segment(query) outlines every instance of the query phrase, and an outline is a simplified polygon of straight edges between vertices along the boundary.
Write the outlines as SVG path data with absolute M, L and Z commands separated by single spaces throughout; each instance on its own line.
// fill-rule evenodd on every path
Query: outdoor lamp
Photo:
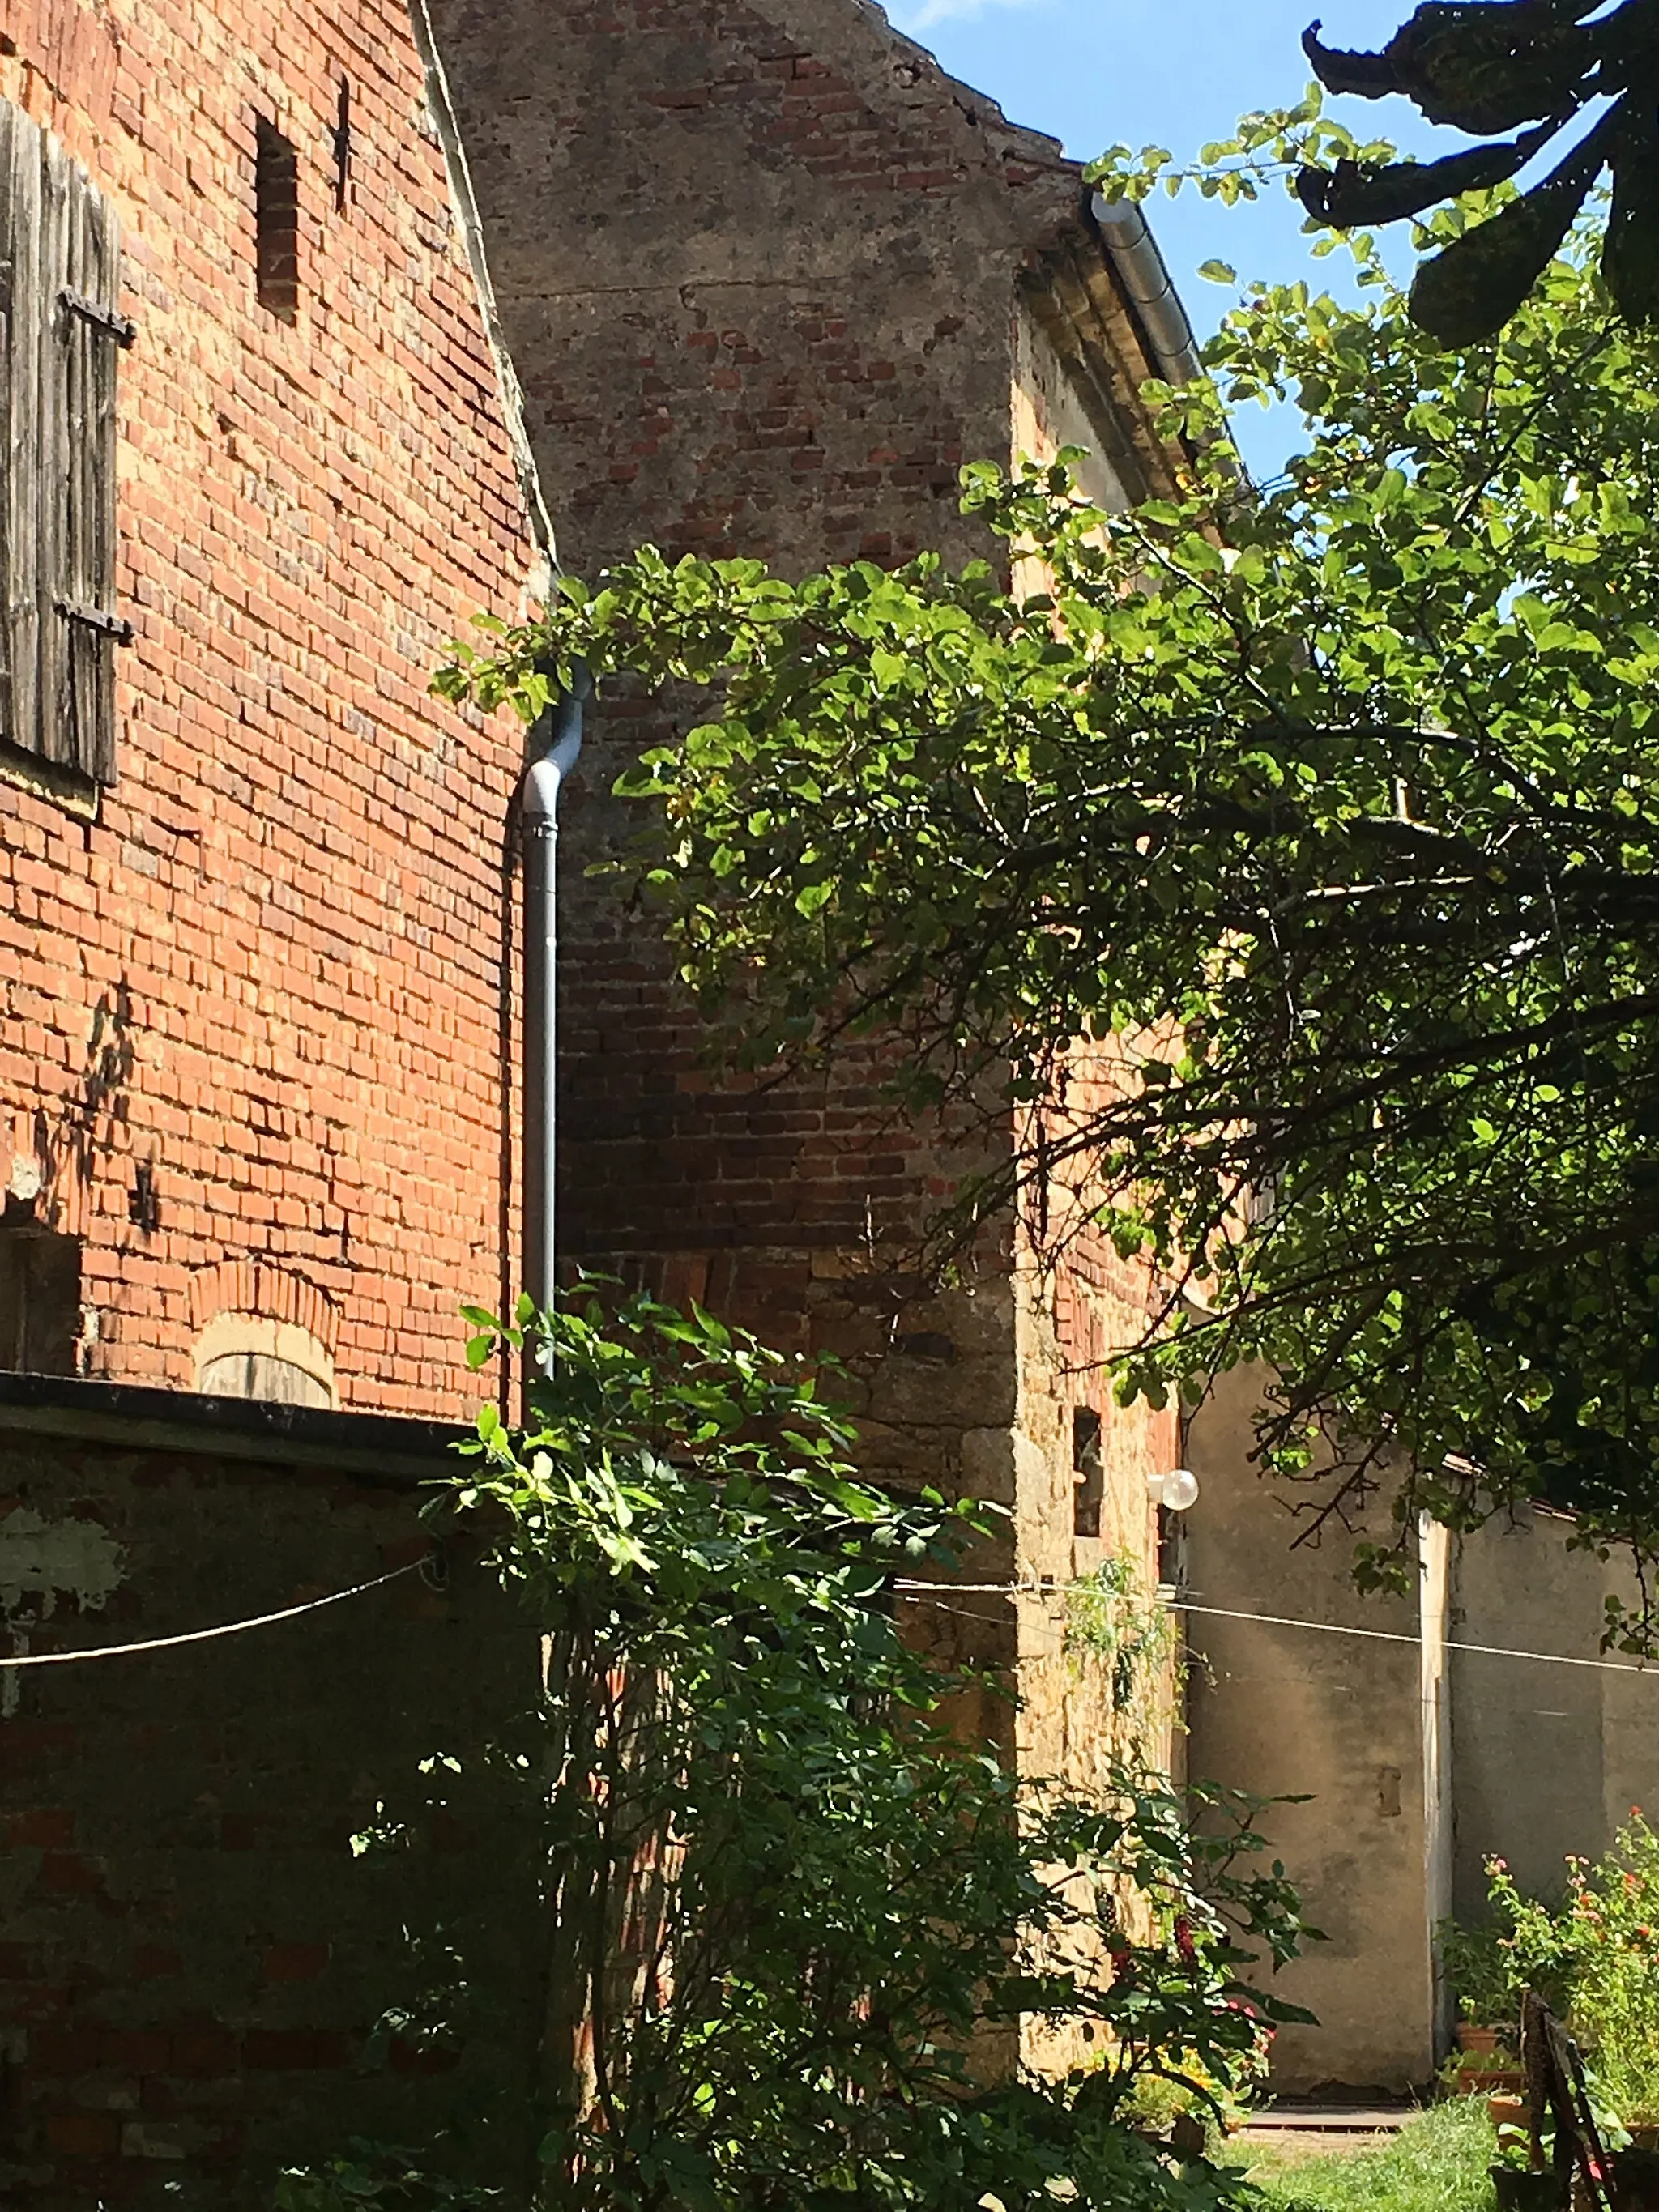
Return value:
M 1165 1473 L 1150 1472 L 1146 1479 L 1150 1502 L 1175 1513 L 1185 1513 L 1194 1504 L 1200 1492 L 1197 1477 L 1188 1469 L 1179 1468 Z

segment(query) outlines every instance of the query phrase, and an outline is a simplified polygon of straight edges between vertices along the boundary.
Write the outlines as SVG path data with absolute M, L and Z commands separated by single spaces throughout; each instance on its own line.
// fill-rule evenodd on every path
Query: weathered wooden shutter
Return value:
M 0 252 L 8 267 L 0 288 L 5 307 L 0 420 L 3 420 L 5 481 L 0 490 L 0 574 L 5 602 L 3 732 L 13 744 L 105 784 L 114 781 L 114 647 L 130 634 L 115 609 L 117 361 L 133 329 L 119 313 L 120 244 L 115 213 L 52 137 L 17 110 L 0 101 Z

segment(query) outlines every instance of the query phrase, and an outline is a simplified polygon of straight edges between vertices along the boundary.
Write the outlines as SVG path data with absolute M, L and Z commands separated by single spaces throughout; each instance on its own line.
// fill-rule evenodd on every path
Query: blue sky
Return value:
M 1205 142 L 1227 137 L 1242 112 L 1292 103 L 1310 75 L 1298 42 L 1307 22 L 1322 11 L 1324 39 L 1332 45 L 1380 47 L 1411 11 L 1411 0 L 886 0 L 894 23 L 933 49 L 950 72 L 995 98 L 1012 120 L 1058 136 L 1074 156 L 1089 159 L 1113 143 L 1164 144 L 1185 161 Z M 1229 210 L 1188 189 L 1174 202 L 1158 196 L 1147 210 L 1195 327 L 1207 336 L 1231 303 L 1231 293 L 1196 276 L 1198 264 L 1213 257 L 1229 262 L 1243 276 L 1288 281 L 1301 274 L 1335 288 L 1339 261 L 1313 262 L 1297 207 L 1275 191 L 1270 201 Z M 1425 155 L 1466 144 L 1457 134 L 1430 131 L 1405 100 L 1336 104 L 1355 128 Z M 1297 423 L 1282 410 L 1271 418 L 1253 410 L 1237 427 L 1253 468 L 1271 476 L 1297 441 Z

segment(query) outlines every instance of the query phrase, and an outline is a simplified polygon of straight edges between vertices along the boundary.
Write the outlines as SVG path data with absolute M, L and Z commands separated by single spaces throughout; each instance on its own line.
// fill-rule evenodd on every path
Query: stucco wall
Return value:
M 1194 1614 L 1190 1622 L 1189 1760 L 1194 1776 L 1265 1796 L 1306 1796 L 1310 1802 L 1273 1808 L 1263 1825 L 1302 1894 L 1308 1916 L 1329 1938 L 1279 1978 L 1283 1994 L 1317 2012 L 1320 2027 L 1283 2030 L 1273 2052 L 1274 2082 L 1291 2092 L 1328 2083 L 1398 2091 L 1426 2082 L 1434 2069 L 1436 2008 L 1427 1873 L 1435 1848 L 1436 1808 L 1425 1784 L 1421 1598 L 1361 1598 L 1352 1586 L 1348 1537 L 1334 1526 L 1319 1547 L 1290 1552 L 1297 1528 L 1248 1462 L 1255 1378 L 1238 1371 L 1223 1377 L 1188 1426 L 1188 1460 L 1204 1488 L 1189 1519 L 1191 1594 L 1196 1605 L 1394 1632 L 1410 1640 L 1398 1644 Z
M 1074 382 L 1029 302 L 1021 300 L 1017 309 L 1012 379 L 1012 459 L 1051 460 L 1061 448 L 1082 449 L 1088 458 L 1076 465 L 1076 479 L 1085 495 L 1107 513 L 1121 512 L 1131 503 L 1120 477 L 1105 454 Z
M 1487 1855 L 1504 1856 L 1523 1889 L 1556 1899 L 1562 1892 L 1566 1855 L 1599 1856 L 1636 1805 L 1659 1823 L 1659 1680 L 1648 1672 L 1613 1673 L 1454 1651 L 1449 1657 L 1454 1706 L 1456 1910 L 1462 1917 L 1482 1917 Z M 1571 1522 L 1522 1509 L 1462 1540 L 1454 1574 L 1454 1637 L 1461 1642 L 1617 1661 L 1599 1649 L 1605 1599 L 1610 1594 L 1635 1603 L 1634 1579 L 1621 1561 L 1571 1548 Z

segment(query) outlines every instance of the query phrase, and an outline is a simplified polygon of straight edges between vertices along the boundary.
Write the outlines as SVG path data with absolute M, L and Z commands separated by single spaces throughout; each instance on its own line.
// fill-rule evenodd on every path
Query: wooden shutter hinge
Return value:
M 71 287 L 64 287 L 59 293 L 60 301 L 65 308 L 96 329 L 113 337 L 121 348 L 129 349 L 136 343 L 138 327 L 131 319 L 94 301 Z
M 58 612 L 70 621 L 97 630 L 112 637 L 117 643 L 125 646 L 133 643 L 136 633 L 130 621 L 101 610 L 63 599 L 55 602 Z

